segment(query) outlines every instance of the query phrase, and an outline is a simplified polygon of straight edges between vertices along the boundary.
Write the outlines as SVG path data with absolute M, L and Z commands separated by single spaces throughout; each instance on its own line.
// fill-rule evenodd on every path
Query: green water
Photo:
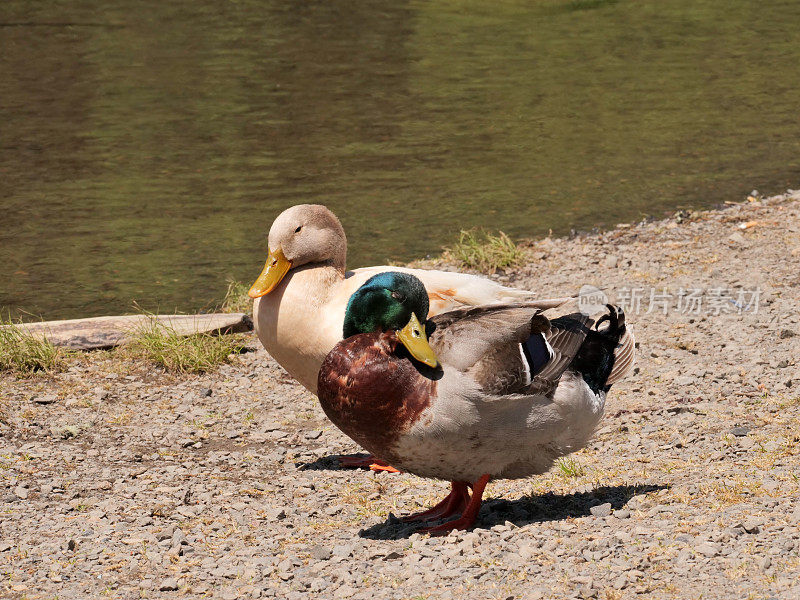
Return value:
M 283 208 L 299 202 L 325 203 L 341 217 L 349 238 L 351 267 L 436 253 L 465 227 L 484 226 L 522 238 L 616 224 L 673 209 L 741 199 L 754 187 L 766 194 L 800 186 L 800 2 L 723 0 L 557 0 L 516 2 L 238 1 L 148 2 L 129 0 L 4 0 L 0 5 L 0 311 L 58 318 L 129 312 L 135 300 L 146 309 L 188 311 L 211 307 L 221 298 L 229 278 L 251 282 L 263 265 L 268 225 Z

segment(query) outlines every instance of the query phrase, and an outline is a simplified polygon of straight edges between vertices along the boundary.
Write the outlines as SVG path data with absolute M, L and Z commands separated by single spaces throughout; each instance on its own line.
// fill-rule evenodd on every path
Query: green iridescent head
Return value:
M 432 367 L 437 366 L 438 362 L 427 341 L 424 324 L 427 319 L 429 307 L 428 295 L 421 281 L 413 275 L 399 272 L 385 272 L 374 276 L 365 282 L 349 299 L 344 319 L 343 336 L 347 338 L 354 335 L 379 331 L 397 331 L 397 337 L 416 359 Z

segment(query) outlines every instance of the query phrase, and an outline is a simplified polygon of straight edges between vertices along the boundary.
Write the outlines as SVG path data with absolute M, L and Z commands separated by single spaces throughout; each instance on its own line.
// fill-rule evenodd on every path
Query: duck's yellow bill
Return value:
M 431 367 L 436 367 L 438 364 L 438 360 L 433 350 L 430 346 L 427 339 L 424 326 L 419 321 L 416 315 L 413 312 L 411 318 L 407 325 L 397 332 L 398 338 L 414 358 L 423 363 Z
M 265 295 L 271 292 L 281 281 L 290 269 L 292 265 L 290 261 L 286 259 L 281 248 L 274 250 L 270 250 L 264 269 L 248 291 L 248 295 L 252 298 L 257 298 Z

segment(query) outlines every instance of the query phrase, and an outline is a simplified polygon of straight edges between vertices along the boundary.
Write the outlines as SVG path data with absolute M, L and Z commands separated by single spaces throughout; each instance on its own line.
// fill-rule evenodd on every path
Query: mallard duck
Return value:
M 312 393 L 316 393 L 317 375 L 324 358 L 341 338 L 347 300 L 366 280 L 378 273 L 391 270 L 415 274 L 427 288 L 431 315 L 462 306 L 528 300 L 533 298 L 532 292 L 505 287 L 481 277 L 462 273 L 380 266 L 345 271 L 347 244 L 345 233 L 337 217 L 324 206 L 304 204 L 291 207 L 280 214 L 270 228 L 268 239 L 269 255 L 263 271 L 249 290 L 249 296 L 255 299 L 253 310 L 256 332 L 263 346 L 282 367 Z M 542 306 L 560 302 L 544 300 Z
M 318 375 L 318 397 L 325 412 L 332 422 L 360 445 L 404 471 L 421 476 L 451 480 L 451 492 L 439 505 L 406 520 L 430 520 L 461 515 L 450 522 L 423 530 L 436 535 L 473 526 L 489 479 L 515 479 L 546 472 L 557 458 L 586 446 L 603 414 L 606 392 L 633 366 L 634 342 L 621 309 L 608 305 L 608 313 L 596 320 L 578 312 L 549 319 L 538 307 L 523 303 L 460 308 L 428 319 L 429 299 L 422 282 L 410 273 L 388 272 L 370 277 L 350 298 L 344 319 L 343 338 L 325 358 Z

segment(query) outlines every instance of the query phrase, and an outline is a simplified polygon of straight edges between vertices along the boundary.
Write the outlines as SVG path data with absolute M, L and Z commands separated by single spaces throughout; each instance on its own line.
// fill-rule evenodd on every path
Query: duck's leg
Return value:
M 473 493 L 469 503 L 459 518 L 437 526 L 420 529 L 418 533 L 428 533 L 434 536 L 438 536 L 445 535 L 451 531 L 459 529 L 467 529 L 473 526 L 477 517 L 482 501 L 482 495 L 490 478 L 490 474 L 483 474 L 473 486 Z
M 414 522 L 435 520 L 455 515 L 464 511 L 469 504 L 470 498 L 467 483 L 453 481 L 451 484 L 451 491 L 447 497 L 430 509 L 401 518 L 402 522 Z
M 350 456 L 339 456 L 339 465 L 344 468 L 367 468 L 373 471 L 378 472 L 383 471 L 391 473 L 399 473 L 400 471 L 380 459 L 375 458 L 373 454 L 366 457 L 362 457 L 354 455 Z

